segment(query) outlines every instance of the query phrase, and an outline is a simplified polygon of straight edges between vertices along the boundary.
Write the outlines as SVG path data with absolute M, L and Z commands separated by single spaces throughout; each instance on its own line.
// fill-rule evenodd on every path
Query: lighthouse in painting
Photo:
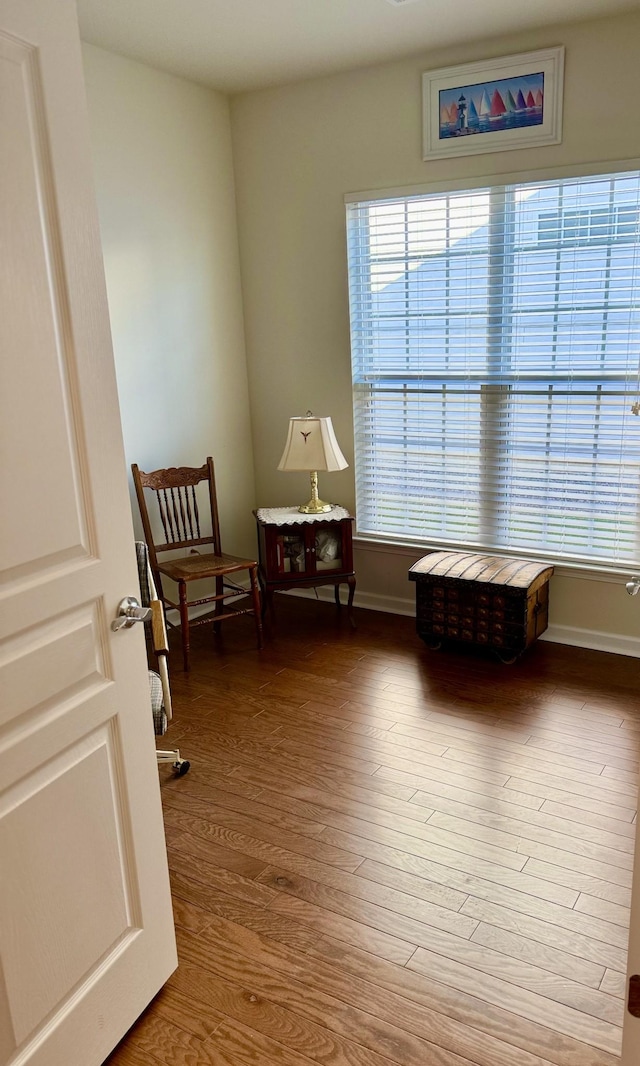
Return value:
M 544 73 L 539 73 L 472 85 L 467 85 L 439 91 L 440 128 L 439 133 L 440 140 L 541 124 L 543 120 L 544 106 Z
M 458 131 L 462 131 L 466 129 L 468 124 L 467 121 L 467 102 L 465 97 L 462 93 L 458 99 L 457 108 L 457 119 L 456 123 Z

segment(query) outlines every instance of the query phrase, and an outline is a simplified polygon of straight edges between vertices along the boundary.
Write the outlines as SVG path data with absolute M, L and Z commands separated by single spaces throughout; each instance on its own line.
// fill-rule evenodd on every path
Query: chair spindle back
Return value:
M 176 467 L 144 472 L 136 464 L 132 465 L 133 478 L 146 540 L 151 558 L 151 565 L 155 569 L 157 565 L 156 553 L 182 547 L 193 547 L 207 544 L 213 546 L 214 554 L 221 554 L 220 537 L 213 462 L 210 456 L 202 467 Z M 211 516 L 211 534 L 202 532 L 200 510 L 196 489 L 201 482 L 208 482 L 208 494 Z M 164 544 L 154 535 L 148 508 L 145 490 L 151 490 L 164 536 Z
M 155 490 L 159 513 L 167 543 L 180 543 L 189 539 L 193 540 L 201 537 L 197 499 L 194 485 L 184 485 L 169 489 L 165 488 Z

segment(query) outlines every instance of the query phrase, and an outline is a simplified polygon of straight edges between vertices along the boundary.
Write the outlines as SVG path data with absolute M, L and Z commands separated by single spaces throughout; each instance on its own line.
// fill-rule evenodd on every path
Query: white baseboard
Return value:
M 633 637 L 562 625 L 550 625 L 540 638 L 542 640 L 577 647 L 640 658 L 640 638 Z M 354 605 L 359 608 L 410 617 L 415 617 L 415 601 L 408 598 L 380 596 L 356 590 Z M 293 589 L 287 594 L 310 598 L 316 597 L 322 601 L 334 602 L 334 592 L 332 587 L 323 586 L 316 589 Z M 343 590 L 342 595 L 343 603 L 345 594 Z
M 415 601 L 405 598 L 376 595 L 356 590 L 354 601 L 354 607 L 410 617 L 415 617 Z M 314 588 L 301 588 L 288 590 L 286 594 L 305 598 L 317 599 L 327 602 L 334 602 L 334 586 L 321 586 Z M 341 602 L 346 603 L 346 589 L 341 587 Z
M 600 651 L 640 658 L 640 638 L 608 633 L 576 627 L 557 625 L 551 625 L 539 639 L 551 642 Z

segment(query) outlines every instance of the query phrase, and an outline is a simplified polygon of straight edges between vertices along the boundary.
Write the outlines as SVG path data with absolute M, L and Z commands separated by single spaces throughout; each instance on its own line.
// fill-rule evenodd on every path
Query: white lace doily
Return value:
M 311 523 L 323 520 L 328 521 L 335 521 L 350 517 L 348 510 L 339 506 L 333 506 L 331 510 L 320 514 L 308 514 L 300 512 L 297 507 L 261 508 L 257 510 L 258 520 L 266 524 L 287 525 Z

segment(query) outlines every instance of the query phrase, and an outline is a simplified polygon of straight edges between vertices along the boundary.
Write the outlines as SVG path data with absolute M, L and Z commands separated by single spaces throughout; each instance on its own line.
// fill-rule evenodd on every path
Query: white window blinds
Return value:
M 353 379 L 356 445 L 357 520 L 359 533 L 406 541 L 511 550 L 532 555 L 628 566 L 640 563 L 640 420 L 630 412 L 638 393 L 640 340 L 640 173 L 614 175 L 351 203 L 347 207 Z

